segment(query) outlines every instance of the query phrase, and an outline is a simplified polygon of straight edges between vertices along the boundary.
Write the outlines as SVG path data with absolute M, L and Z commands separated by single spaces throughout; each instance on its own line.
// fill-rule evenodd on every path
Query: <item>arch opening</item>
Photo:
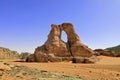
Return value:
M 67 36 L 66 32 L 62 31 L 61 34 L 61 40 L 65 42 L 67 42 Z

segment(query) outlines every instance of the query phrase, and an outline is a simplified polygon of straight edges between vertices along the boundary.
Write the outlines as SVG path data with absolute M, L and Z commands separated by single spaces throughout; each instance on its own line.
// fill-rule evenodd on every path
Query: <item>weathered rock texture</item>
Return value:
M 89 48 L 81 42 L 79 37 L 76 33 L 72 24 L 70 23 L 64 23 L 60 25 L 58 25 L 52 24 L 51 26 L 51 30 L 48 36 L 48 40 L 45 43 L 45 44 L 37 48 L 36 49 L 33 55 L 27 56 L 29 57 L 25 60 L 28 61 L 44 62 L 52 61 L 51 62 L 69 61 L 73 61 L 75 63 L 94 63 L 96 61 L 96 57 L 94 55 L 94 51 Z M 67 38 L 68 40 L 66 44 L 65 42 L 61 40 L 61 32 L 64 31 L 65 31 L 67 35 Z
M 71 52 L 74 57 L 80 56 L 84 57 L 88 57 L 92 56 L 94 52 L 81 42 L 79 37 L 76 33 L 74 29 L 72 24 L 70 23 L 63 23 L 61 26 L 61 30 L 65 31 L 68 37 L 68 42 Z
M 113 51 L 101 49 L 95 49 L 94 51 L 96 56 L 101 56 L 99 55 L 107 56 L 116 57 L 120 57 L 120 53 L 117 53 Z
M 58 57 L 69 57 L 70 55 L 68 48 L 66 44 L 66 43 L 61 40 L 61 31 L 60 27 L 56 26 L 58 25 L 53 24 L 51 25 L 52 29 L 49 35 L 48 34 L 48 39 L 46 43 L 45 42 L 45 47 L 47 51 L 47 54 L 51 53 Z
M 9 49 L 1 47 L 0 48 L 0 59 L 15 59 L 19 58 L 19 53 L 17 51 L 13 51 Z

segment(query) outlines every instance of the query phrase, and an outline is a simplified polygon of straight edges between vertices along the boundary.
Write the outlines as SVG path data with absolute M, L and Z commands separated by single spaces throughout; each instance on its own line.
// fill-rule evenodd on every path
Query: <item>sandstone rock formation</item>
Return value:
M 69 51 L 67 47 L 66 43 L 61 40 L 61 31 L 60 27 L 56 26 L 58 25 L 53 24 L 51 25 L 52 29 L 49 35 L 48 34 L 48 39 L 46 43 L 45 42 L 45 47 L 47 51 L 47 54 L 51 53 L 58 57 L 69 57 L 70 55 Z
M 26 62 L 34 62 L 35 61 L 35 57 L 34 54 L 30 54 L 28 57 L 27 55 Z
M 64 23 L 61 25 L 61 29 L 66 32 L 66 33 L 68 37 L 68 42 L 71 52 L 74 57 L 77 56 L 75 57 L 79 56 L 84 57 L 88 57 L 92 56 L 94 52 L 81 42 L 79 37 L 76 33 L 74 29 L 72 24 L 70 23 Z
M 116 57 L 120 57 L 120 54 L 113 51 L 101 49 L 95 49 L 94 51 L 96 56 L 101 56 L 99 55 L 107 56 Z
M 1 47 L 0 48 L 0 59 L 15 59 L 19 57 L 19 53 L 17 51 L 13 51 L 9 49 Z
M 31 61 L 42 62 L 46 62 L 50 61 L 53 62 L 68 61 L 73 61 L 75 63 L 94 63 L 96 61 L 96 57 L 94 55 L 94 51 L 89 48 L 81 42 L 79 37 L 76 33 L 72 24 L 70 23 L 64 23 L 60 25 L 58 25 L 52 24 L 51 26 L 51 30 L 48 36 L 48 40 L 45 43 L 45 44 L 37 48 L 36 49 L 34 53 L 35 54 L 30 55 L 26 60 L 26 61 L 31 62 Z M 67 35 L 67 38 L 68 40 L 66 44 L 65 42 L 61 40 L 61 32 L 64 31 L 65 31 Z
M 35 55 L 35 60 L 37 61 L 44 62 L 48 62 L 48 60 L 51 61 L 59 61 L 60 59 L 58 58 L 62 57 L 60 58 L 65 57 L 70 57 L 71 56 L 69 51 L 65 42 L 64 42 L 60 39 L 61 37 L 61 31 L 60 27 L 56 26 L 58 25 L 52 24 L 51 26 L 51 30 L 49 36 L 48 34 L 48 39 L 43 46 L 36 48 L 34 55 Z

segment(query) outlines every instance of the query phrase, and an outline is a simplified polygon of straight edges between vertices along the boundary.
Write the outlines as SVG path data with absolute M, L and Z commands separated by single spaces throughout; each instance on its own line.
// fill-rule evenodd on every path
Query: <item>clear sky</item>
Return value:
M 73 23 L 74 26 L 76 31 L 80 37 L 81 41 L 88 46 L 93 49 L 98 48 L 104 48 L 119 45 L 120 43 L 120 0 L 0 0 L 0 45 L 1 47 L 5 47 L 21 52 L 25 52 L 25 51 L 33 53 L 35 48 L 42 45 L 47 39 L 47 34 L 48 36 L 50 30 L 50 26 L 52 23 L 56 24 L 60 24 L 64 22 L 69 22 Z M 62 35 L 62 39 L 66 41 L 66 36 L 63 32 L 64 35 Z

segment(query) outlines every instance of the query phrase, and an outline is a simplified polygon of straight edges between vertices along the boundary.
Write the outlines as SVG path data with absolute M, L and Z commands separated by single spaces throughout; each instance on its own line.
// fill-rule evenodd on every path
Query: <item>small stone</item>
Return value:
M 92 71 L 89 71 L 89 73 L 92 73 Z
M 120 74 L 116 74 L 116 76 L 120 76 Z

